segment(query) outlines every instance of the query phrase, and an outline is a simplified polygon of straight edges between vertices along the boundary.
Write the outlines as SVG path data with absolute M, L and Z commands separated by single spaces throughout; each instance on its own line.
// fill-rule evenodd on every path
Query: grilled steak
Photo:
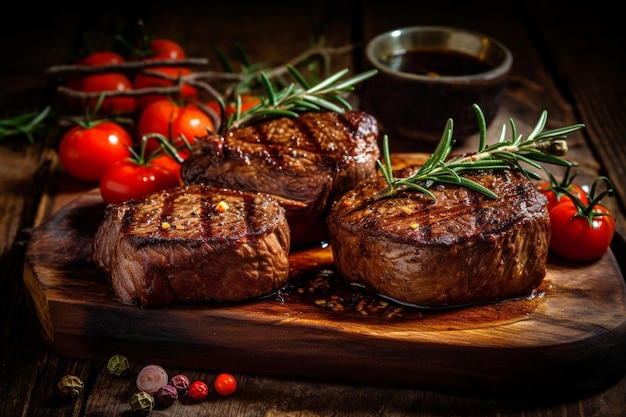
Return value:
M 550 226 L 545 197 L 538 192 L 532 182 L 520 172 L 506 170 L 472 174 L 470 178 L 495 192 L 499 198 L 493 199 L 463 187 L 447 185 L 432 188 L 436 201 L 421 192 L 413 191 L 401 191 L 392 197 L 374 201 L 372 196 L 387 185 L 381 177 L 365 180 L 335 203 L 328 219 L 333 256 L 338 273 L 348 281 L 361 284 L 379 293 L 404 303 L 428 307 L 441 307 L 486 302 L 529 295 L 542 281 L 545 275 L 550 231 Z M 404 177 L 416 167 L 410 167 L 404 172 L 398 173 L 396 177 Z
M 248 193 L 199 185 L 192 185 L 155 193 L 139 200 L 108 206 L 103 220 L 95 235 L 93 259 L 110 279 L 115 294 L 121 302 L 131 304 L 138 303 L 142 306 L 162 306 L 178 302 L 219 301 L 238 301 L 270 294 L 286 284 L 289 272 L 288 258 L 290 235 L 283 208 L 268 195 Z
M 183 163 L 181 171 L 185 184 L 201 183 L 251 192 L 263 192 L 274 196 L 286 210 L 286 215 L 291 231 L 291 242 L 293 246 L 306 246 L 319 243 L 328 238 L 325 219 L 332 202 L 362 179 L 375 175 L 376 165 L 380 152 L 377 142 L 378 130 L 376 119 L 367 113 L 347 111 L 343 113 L 323 112 L 305 113 L 296 118 L 280 118 L 228 131 L 223 135 L 210 135 L 196 140 L 194 153 Z

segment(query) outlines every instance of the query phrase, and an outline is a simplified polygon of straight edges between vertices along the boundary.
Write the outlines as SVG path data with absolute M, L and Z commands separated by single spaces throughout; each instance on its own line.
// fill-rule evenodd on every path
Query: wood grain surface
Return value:
M 237 2 L 181 1 L 119 2 L 114 0 L 96 5 L 91 2 L 12 2 L 0 27 L 0 116 L 4 118 L 38 110 L 51 103 L 55 109 L 62 107 L 54 78 L 46 74 L 47 67 L 72 62 L 85 48 L 85 38 L 95 51 L 119 47 L 115 35 L 129 36 L 136 33 L 138 17 L 144 19 L 152 34 L 181 42 L 191 57 L 210 58 L 210 70 L 221 68 L 214 52 L 217 46 L 231 55 L 234 46 L 241 43 L 252 63 L 284 63 L 304 51 L 315 37 L 329 46 L 353 45 L 351 52 L 331 56 L 331 72 L 348 67 L 353 73 L 363 69 L 365 43 L 379 32 L 411 25 L 450 25 L 479 31 L 503 41 L 514 53 L 513 71 L 494 128 L 514 118 L 521 131 L 527 132 L 542 110 L 548 110 L 550 128 L 583 121 L 587 128 L 570 136 L 570 156 L 580 164 L 579 182 L 587 184 L 600 173 L 615 181 L 616 196 L 605 201 L 616 215 L 617 231 L 611 247 L 623 273 L 626 269 L 626 186 L 625 177 L 626 61 L 620 58 L 623 43 L 621 14 L 607 2 L 550 2 L 534 0 L 503 0 L 415 2 L 388 0 Z M 512 363 L 532 364 L 534 354 L 542 356 L 546 368 L 534 376 L 541 383 L 556 368 L 560 377 L 569 372 L 573 382 L 549 386 L 535 396 L 521 390 L 512 399 L 497 395 L 458 395 L 411 385 L 343 382 L 343 367 L 323 371 L 332 377 L 325 381 L 235 373 L 240 387 L 235 395 L 223 399 L 213 393 L 200 403 L 182 399 L 168 408 L 152 410 L 150 416 L 323 417 L 409 417 L 473 416 L 506 417 L 623 417 L 626 404 L 626 377 L 623 373 L 610 382 L 611 373 L 619 374 L 626 364 L 625 355 L 616 347 L 619 329 L 599 326 L 596 331 L 605 335 L 546 349 L 526 349 L 498 352 L 483 350 L 485 363 L 491 355 L 508 354 Z M 30 232 L 56 208 L 73 199 L 84 187 L 64 188 L 67 180 L 58 162 L 57 147 L 64 128 L 60 127 L 29 144 L 22 136 L 2 138 L 0 156 L 0 328 L 0 416 L 131 416 L 128 398 L 136 390 L 134 375 L 153 358 L 134 357 L 129 378 L 114 378 L 106 371 L 106 362 L 59 355 L 41 337 L 30 291 L 24 284 L 25 253 Z M 57 381 L 68 373 L 85 380 L 83 396 L 71 401 L 62 401 L 54 395 Z M 169 373 L 185 373 L 193 380 L 212 381 L 217 372 L 192 368 L 166 367 Z M 231 346 L 223 350 L 211 349 L 212 354 L 233 358 L 238 351 L 254 357 L 255 352 Z M 433 358 L 452 357 L 457 362 L 464 362 L 445 344 Z M 376 356 L 363 358 L 361 367 L 376 366 Z M 571 310 L 586 309 L 587 299 L 568 306 Z M 586 381 L 584 393 L 569 389 L 578 382 Z M 578 294 L 598 294 L 594 288 L 586 288 Z M 431 365 L 439 371 L 449 366 L 441 362 Z M 588 324 L 570 324 L 577 329 L 589 329 Z M 593 357 L 604 349 L 610 351 L 605 355 Z M 210 333 L 211 326 L 196 325 Z M 417 359 L 423 363 L 431 360 L 426 356 Z M 80 324 L 84 316 L 71 319 Z M 280 367 L 282 356 L 272 366 Z M 474 142 L 463 149 L 475 149 Z M 158 351 L 160 342 L 151 344 Z M 580 362 L 569 359 L 586 357 Z
M 158 308 L 143 308 L 119 303 L 106 279 L 91 262 L 92 240 L 103 214 L 104 204 L 97 192 L 79 194 L 33 232 L 26 253 L 25 283 L 32 297 L 45 341 L 60 355 L 86 359 L 105 360 L 120 352 L 133 360 L 154 361 L 163 365 L 215 371 L 221 370 L 274 376 L 412 385 L 437 389 L 470 391 L 535 390 L 557 384 L 575 389 L 607 383 L 624 371 L 620 358 L 626 350 L 626 287 L 618 265 L 611 251 L 595 262 L 581 264 L 550 258 L 547 275 L 537 292 L 531 296 L 484 305 L 444 309 L 420 309 L 399 305 L 343 283 L 334 273 L 330 248 L 315 248 L 290 254 L 291 283 L 271 297 L 243 303 L 197 303 Z M 363 304 L 371 307 L 368 314 L 358 307 Z

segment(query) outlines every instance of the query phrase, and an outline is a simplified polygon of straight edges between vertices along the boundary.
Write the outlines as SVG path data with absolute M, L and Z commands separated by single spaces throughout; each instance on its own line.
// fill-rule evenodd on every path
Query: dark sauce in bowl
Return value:
M 463 52 L 450 50 L 426 48 L 421 48 L 404 51 L 396 52 L 387 55 L 382 58 L 381 63 L 387 66 L 391 69 L 407 73 L 434 77 L 447 76 L 465 76 L 477 74 L 489 71 L 493 67 L 487 62 L 479 58 Z

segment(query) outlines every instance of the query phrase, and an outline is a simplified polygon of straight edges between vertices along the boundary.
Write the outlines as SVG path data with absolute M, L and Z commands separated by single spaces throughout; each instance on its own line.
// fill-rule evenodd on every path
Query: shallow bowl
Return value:
M 389 135 L 390 144 L 401 140 L 407 150 L 432 150 L 441 137 L 448 118 L 453 118 L 453 136 L 458 140 L 478 132 L 479 125 L 472 105 L 476 104 L 481 108 L 488 124 L 495 116 L 502 101 L 503 92 L 513 63 L 513 56 L 509 49 L 496 39 L 480 33 L 460 28 L 440 26 L 413 26 L 389 31 L 378 35 L 368 42 L 365 52 L 367 63 L 379 73 L 365 83 L 362 108 L 377 117 L 384 133 Z

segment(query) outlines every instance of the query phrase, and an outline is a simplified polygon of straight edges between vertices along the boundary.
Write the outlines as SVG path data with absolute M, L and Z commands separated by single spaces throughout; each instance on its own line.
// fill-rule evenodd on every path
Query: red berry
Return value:
M 196 401 L 201 401 L 205 399 L 208 395 L 209 390 L 207 385 L 202 381 L 195 381 L 189 386 L 188 396 Z
M 231 374 L 225 373 L 221 373 L 223 374 L 218 375 L 214 383 L 214 386 L 217 393 L 224 396 L 230 395 L 235 392 L 237 386 L 237 382 L 235 378 Z

